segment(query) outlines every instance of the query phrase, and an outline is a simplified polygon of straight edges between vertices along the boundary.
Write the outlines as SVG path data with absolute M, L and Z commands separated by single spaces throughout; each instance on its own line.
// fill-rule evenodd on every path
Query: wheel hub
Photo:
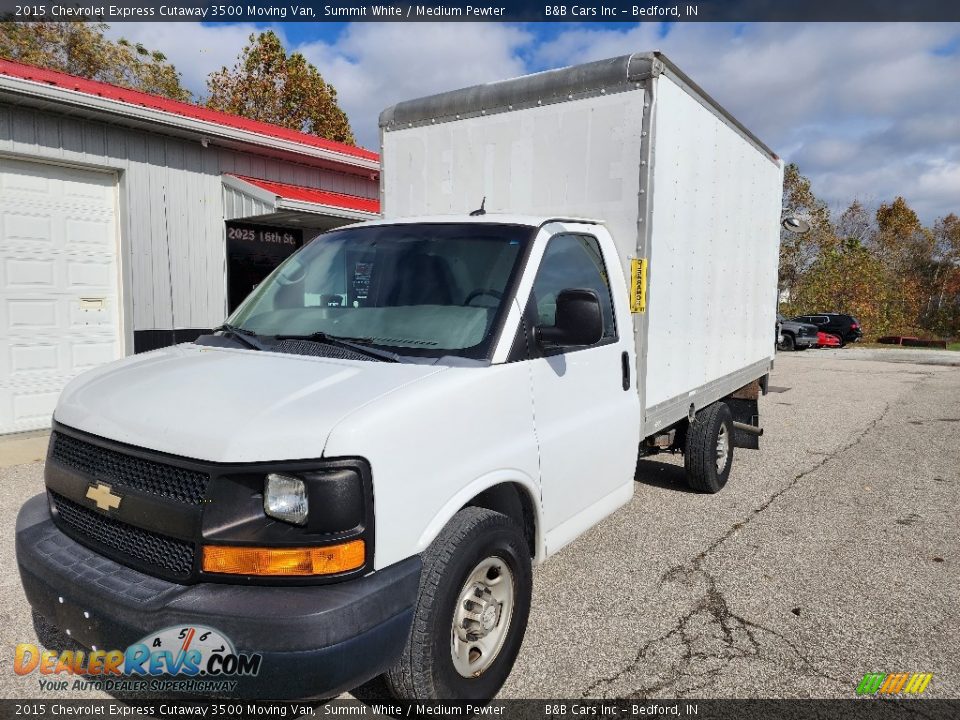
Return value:
M 470 574 L 459 596 L 454 613 L 451 636 L 451 655 L 457 672 L 465 677 L 476 677 L 490 666 L 502 647 L 508 633 L 513 610 L 513 575 L 508 565 L 501 558 L 491 557 L 479 563 Z
M 475 583 L 467 588 L 461 595 L 458 611 L 460 621 L 455 628 L 460 639 L 464 641 L 481 639 L 487 635 L 497 626 L 502 610 L 502 603 L 496 601 L 489 588 L 480 583 Z
M 500 613 L 501 604 L 494 605 L 490 604 L 482 611 L 480 622 L 484 632 L 489 632 L 495 626 Z
M 716 461 L 717 471 L 722 473 L 726 466 L 729 450 L 730 438 L 725 424 L 721 424 L 717 437 L 716 452 Z

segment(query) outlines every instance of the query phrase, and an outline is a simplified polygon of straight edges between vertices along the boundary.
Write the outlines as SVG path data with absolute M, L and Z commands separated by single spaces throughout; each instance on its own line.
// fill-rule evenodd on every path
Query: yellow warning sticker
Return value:
M 631 258 L 631 285 L 630 308 L 632 313 L 645 313 L 647 289 L 647 270 L 648 260 L 645 258 Z

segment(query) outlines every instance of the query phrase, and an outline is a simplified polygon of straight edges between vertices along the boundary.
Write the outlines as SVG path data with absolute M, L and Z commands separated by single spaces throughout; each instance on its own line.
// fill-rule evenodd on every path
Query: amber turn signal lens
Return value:
M 365 557 L 365 542 L 360 539 L 332 546 L 297 548 L 226 546 L 203 546 L 203 571 L 213 573 L 271 576 L 306 576 L 335 574 L 357 569 L 363 565 Z

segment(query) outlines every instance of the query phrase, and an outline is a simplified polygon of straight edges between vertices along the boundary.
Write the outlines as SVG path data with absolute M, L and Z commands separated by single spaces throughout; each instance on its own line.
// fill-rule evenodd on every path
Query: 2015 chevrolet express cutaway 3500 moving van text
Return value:
M 658 53 L 648 52 L 401 103 L 381 114 L 384 219 L 322 234 L 284 262 L 213 335 L 95 369 L 70 382 L 56 408 L 45 477 L 48 492 L 25 503 L 17 522 L 17 556 L 25 592 L 35 610 L 86 646 L 106 649 L 148 646 L 171 652 L 230 652 L 260 661 L 224 663 L 224 673 L 240 667 L 238 693 L 276 697 L 331 696 L 385 672 L 389 689 L 401 698 L 491 698 L 506 680 L 521 645 L 531 603 L 531 569 L 631 499 L 638 455 L 681 450 L 691 487 L 714 493 L 726 484 L 735 447 L 759 447 L 758 399 L 773 361 L 782 161 Z

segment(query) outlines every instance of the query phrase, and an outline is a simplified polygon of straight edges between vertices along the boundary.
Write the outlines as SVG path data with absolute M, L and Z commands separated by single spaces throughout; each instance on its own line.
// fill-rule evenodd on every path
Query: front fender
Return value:
M 485 491 L 502 484 L 520 485 L 529 499 L 534 512 L 535 528 L 535 562 L 540 563 L 545 559 L 546 553 L 545 539 L 542 522 L 542 501 L 540 489 L 536 482 L 527 474 L 515 469 L 503 469 L 485 474 L 461 489 L 449 498 L 424 529 L 417 542 L 417 553 L 422 553 L 433 541 L 452 518 L 457 513 L 473 499 Z
M 516 482 L 528 492 L 539 515 L 541 505 L 539 483 L 539 453 L 534 426 L 529 369 L 523 362 L 483 367 L 453 367 L 374 400 L 340 422 L 330 434 L 325 452 L 328 457 L 361 456 L 369 461 L 373 475 L 375 522 L 375 568 L 380 569 L 422 552 L 454 514 L 479 493 L 501 482 Z M 541 554 L 544 541 L 539 537 L 537 554 Z

